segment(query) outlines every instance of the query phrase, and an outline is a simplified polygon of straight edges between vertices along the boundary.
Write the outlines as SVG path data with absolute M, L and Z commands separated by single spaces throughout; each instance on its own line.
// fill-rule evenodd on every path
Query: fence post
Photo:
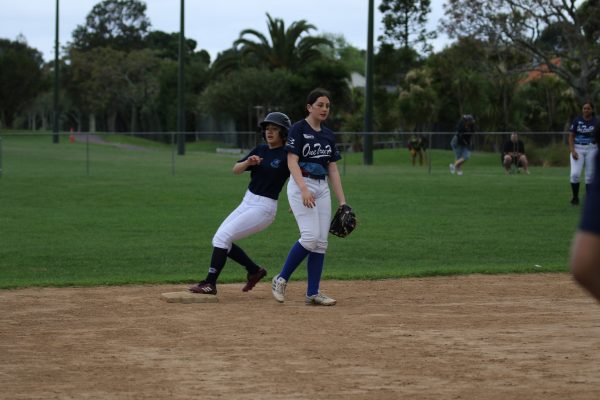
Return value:
M 172 154 L 172 158 L 171 162 L 172 166 L 172 176 L 175 176 L 175 145 L 174 134 L 172 131 L 171 136 L 171 140 Z
M 3 175 L 3 168 L 2 161 L 3 159 L 2 138 L 0 135 L 0 179 Z
M 428 165 L 428 173 L 431 174 L 432 167 L 431 152 L 427 152 L 427 150 L 431 150 L 432 146 L 432 132 L 429 132 L 429 140 L 428 147 L 425 151 L 426 157 L 427 155 Z
M 345 145 L 343 148 L 343 171 L 342 175 L 345 176 L 346 174 L 346 159 L 347 155 Z
M 86 134 L 86 175 L 89 176 L 90 174 L 90 169 L 89 150 L 89 134 Z

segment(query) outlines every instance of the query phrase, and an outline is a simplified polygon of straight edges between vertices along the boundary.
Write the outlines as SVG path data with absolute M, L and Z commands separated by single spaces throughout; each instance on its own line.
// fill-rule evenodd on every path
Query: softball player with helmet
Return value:
M 570 152 L 570 163 L 571 167 L 570 180 L 572 192 L 571 205 L 579 205 L 579 197 L 580 177 L 584 168 L 585 176 L 586 191 L 593 179 L 594 163 L 595 156 L 597 152 L 597 145 L 594 130 L 599 121 L 594 114 L 594 108 L 592 102 L 587 102 L 583 104 L 581 115 L 574 119 L 570 126 L 568 140 Z
M 242 290 L 246 292 L 252 289 L 258 281 L 267 275 L 267 271 L 252 261 L 244 251 L 233 242 L 263 230 L 274 221 L 277 209 L 277 198 L 290 174 L 287 165 L 287 155 L 284 146 L 291 123 L 287 115 L 279 112 L 274 112 L 267 115 L 260 124 L 266 144 L 259 145 L 233 166 L 233 174 L 240 174 L 246 171 L 251 171 L 251 179 L 245 195 L 241 203 L 221 224 L 212 240 L 213 248 L 210 266 L 205 280 L 189 288 L 190 292 L 211 295 L 217 295 L 216 283 L 228 257 L 245 267 L 247 271 L 247 281 Z
M 286 285 L 294 271 L 304 259 L 308 258 L 307 264 L 308 282 L 305 301 L 307 305 L 333 306 L 337 301 L 320 292 L 320 282 L 323 269 L 325 253 L 328 245 L 328 236 L 331 217 L 330 183 L 340 206 L 346 204 L 345 198 L 339 173 L 336 163 L 341 157 L 335 145 L 334 133 L 323 124 L 330 112 L 330 94 L 323 89 L 315 89 L 308 96 L 306 105 L 309 116 L 293 125 L 290 131 L 286 146 L 288 153 L 288 166 L 292 177 L 287 184 L 288 199 L 300 231 L 300 239 L 292 246 L 281 272 L 272 279 L 272 294 L 279 303 L 284 302 Z

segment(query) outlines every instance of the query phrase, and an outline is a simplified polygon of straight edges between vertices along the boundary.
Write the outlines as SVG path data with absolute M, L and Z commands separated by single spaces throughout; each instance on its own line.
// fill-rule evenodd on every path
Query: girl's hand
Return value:
M 310 192 L 308 188 L 304 186 L 301 190 L 303 205 L 309 208 L 312 208 L 316 206 L 316 201 L 312 192 Z
M 248 166 L 251 166 L 260 164 L 262 160 L 258 155 L 252 155 L 246 160 L 248 164 Z

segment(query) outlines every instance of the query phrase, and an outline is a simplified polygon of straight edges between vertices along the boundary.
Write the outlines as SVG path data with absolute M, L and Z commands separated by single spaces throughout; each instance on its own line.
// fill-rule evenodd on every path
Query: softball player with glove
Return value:
M 292 246 L 281 272 L 272 279 L 272 294 L 278 302 L 283 303 L 287 283 L 298 265 L 308 258 L 307 264 L 308 282 L 305 301 L 307 305 L 333 306 L 337 301 L 320 292 L 320 283 L 328 241 L 331 216 L 330 183 L 340 206 L 344 206 L 346 202 L 338 169 L 336 163 L 341 157 L 335 145 L 334 133 L 323 124 L 330 112 L 330 94 L 323 89 L 315 89 L 308 96 L 306 105 L 309 116 L 293 125 L 290 131 L 286 146 L 288 153 L 288 166 L 292 177 L 287 184 L 288 199 L 300 231 L 300 239 Z
M 572 192 L 571 205 L 579 205 L 579 192 L 581 171 L 585 168 L 585 177 L 586 191 L 593 179 L 594 163 L 595 156 L 597 152 L 597 144 L 594 135 L 594 130 L 598 122 L 594 114 L 594 108 L 592 102 L 587 102 L 583 104 L 581 115 L 574 119 L 570 126 L 568 140 L 570 152 L 570 163 L 571 167 L 570 180 Z
M 222 223 L 212 239 L 213 249 L 209 271 L 205 279 L 188 289 L 194 293 L 213 295 L 217 294 L 216 282 L 225 264 L 228 257 L 245 267 L 247 271 L 247 281 L 242 290 L 245 292 L 251 290 L 257 282 L 267 275 L 267 271 L 259 266 L 238 246 L 233 242 L 265 229 L 274 221 L 277 209 L 277 198 L 290 174 L 287 165 L 287 155 L 284 146 L 291 123 L 288 116 L 279 112 L 274 112 L 267 115 L 261 123 L 263 137 L 266 143 L 258 146 L 233 166 L 233 174 L 240 174 L 246 171 L 251 171 L 251 180 L 242 202 Z

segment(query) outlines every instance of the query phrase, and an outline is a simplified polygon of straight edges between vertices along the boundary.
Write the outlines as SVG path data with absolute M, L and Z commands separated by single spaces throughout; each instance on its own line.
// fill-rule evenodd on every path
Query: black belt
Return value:
M 325 180 L 326 178 L 326 176 L 319 176 L 313 175 L 304 170 L 301 169 L 302 176 L 304 177 L 308 177 L 312 179 L 321 180 Z
M 589 143 L 585 143 L 587 144 L 579 143 L 575 143 L 575 145 L 585 146 L 592 145 L 596 145 L 596 142 L 593 142 Z

